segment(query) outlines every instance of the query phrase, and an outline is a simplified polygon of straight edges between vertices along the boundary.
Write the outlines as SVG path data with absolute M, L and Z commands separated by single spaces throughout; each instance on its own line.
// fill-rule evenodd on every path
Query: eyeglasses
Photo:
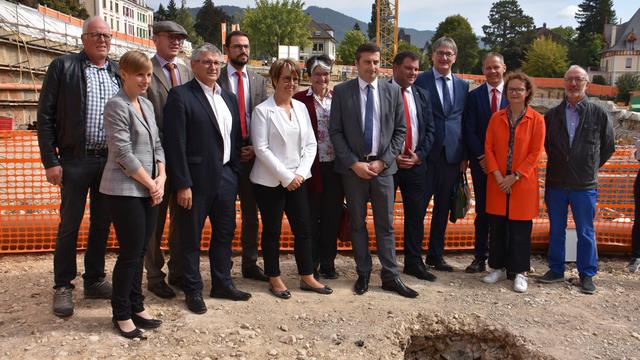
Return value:
M 233 44 L 235 45 L 231 45 L 230 48 L 238 50 L 240 49 L 244 49 L 246 50 L 250 49 L 250 45 L 248 44 Z
M 159 33 L 154 34 L 157 36 L 165 37 L 168 39 L 170 43 L 175 42 L 179 43 L 181 45 L 184 43 L 185 39 L 183 35 L 175 34 Z
M 525 88 L 509 88 L 506 90 L 510 93 L 515 93 L 520 94 L 525 93 L 527 89 Z
M 293 82 L 297 83 L 299 82 L 299 78 L 297 77 L 286 76 L 281 79 L 285 84 L 295 83 Z
M 112 34 L 96 32 L 92 32 L 88 33 L 84 33 L 81 35 L 86 35 L 90 36 L 93 40 L 98 40 L 101 38 L 102 38 L 106 41 L 110 41 L 112 38 Z
M 216 67 L 220 67 L 222 63 L 220 61 L 208 60 L 196 60 L 200 63 L 206 66 L 207 67 L 211 67 L 212 65 Z
M 452 52 L 448 51 L 436 51 L 436 55 L 439 57 L 447 58 L 451 58 L 455 56 L 456 54 Z
M 579 83 L 586 82 L 587 80 L 586 78 L 582 77 L 568 77 L 563 80 L 568 83 L 573 83 L 571 82 Z

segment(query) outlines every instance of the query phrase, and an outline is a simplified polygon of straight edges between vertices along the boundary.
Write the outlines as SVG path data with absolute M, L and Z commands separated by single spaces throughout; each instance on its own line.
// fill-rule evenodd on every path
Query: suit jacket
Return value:
M 484 154 L 484 147 L 487 129 L 489 120 L 492 116 L 487 82 L 468 93 L 463 125 L 464 127 L 464 136 L 469 158 L 475 160 Z M 508 104 L 505 87 L 502 95 L 499 109 L 505 108 Z
M 299 151 L 300 161 L 296 170 L 288 170 L 280 160 L 286 154 L 284 145 L 287 140 L 284 135 L 283 127 L 288 125 L 283 123 L 275 114 L 278 108 L 272 95 L 267 100 L 256 107 L 252 117 L 251 138 L 256 156 L 256 160 L 250 175 L 250 180 L 254 183 L 271 187 L 281 185 L 285 187 L 289 185 L 296 175 L 300 175 L 307 179 L 311 177 L 311 167 L 316 156 L 317 145 L 308 112 L 304 104 L 292 98 L 292 110 L 298 120 L 301 141 Z
M 222 175 L 224 147 L 222 136 L 216 117 L 198 81 L 194 79 L 187 83 L 173 88 L 169 93 L 164 111 L 164 117 L 172 120 L 165 124 L 164 141 L 167 160 L 167 173 L 172 190 L 191 188 L 193 192 L 206 195 L 215 195 Z M 235 96 L 222 88 L 221 96 L 231 112 L 233 120 L 231 135 L 231 153 L 229 164 L 237 174 L 240 170 L 240 156 L 241 137 L 238 108 Z
M 364 133 L 360 103 L 360 92 L 358 78 L 336 85 L 333 95 L 330 118 L 330 135 L 336 155 L 336 171 L 343 174 L 347 174 L 353 164 L 366 155 L 364 149 Z M 377 157 L 385 163 L 385 169 L 378 175 L 382 176 L 393 175 L 397 170 L 396 157 L 402 152 L 406 131 L 403 103 L 400 87 L 382 80 L 378 80 L 378 88 L 380 103 L 380 139 Z
M 167 99 L 168 94 L 171 89 L 171 83 L 167 81 L 166 77 L 160 64 L 156 56 L 152 56 L 151 60 L 153 67 L 153 73 L 150 84 L 147 90 L 146 95 L 153 105 L 156 116 L 156 122 L 161 133 L 161 139 L 163 134 L 164 124 L 163 110 Z M 192 72 L 186 65 L 178 64 L 177 69 L 183 85 L 194 78 Z
M 140 115 L 134 107 L 126 93 L 122 89 L 104 105 L 104 124 L 108 146 L 108 157 L 100 185 L 100 192 L 110 195 L 141 197 L 150 197 L 149 192 L 145 186 L 131 177 L 136 172 L 142 167 L 154 179 L 157 172 L 156 162 L 165 162 L 165 156 L 161 143 L 158 129 L 155 120 L 153 107 L 150 101 L 140 96 L 138 100 L 144 116 Z
M 463 117 L 468 90 L 468 83 L 458 78 L 452 74 L 454 92 L 452 100 L 453 104 L 452 110 L 449 114 L 445 114 L 437 91 L 434 74 L 432 70 L 428 70 L 419 75 L 414 85 L 427 90 L 431 96 L 430 97 L 435 126 L 435 139 L 428 158 L 434 162 L 439 156 L 444 146 L 446 159 L 449 164 L 461 163 L 465 156 L 465 150 L 463 140 L 462 127 Z
M 250 112 L 246 114 L 247 120 L 249 121 L 256 106 L 262 103 L 268 98 L 267 89 L 267 80 L 259 74 L 247 68 L 247 73 L 249 81 L 249 91 L 250 95 L 249 108 Z M 229 81 L 228 69 L 230 65 L 226 65 L 222 70 L 218 79 L 218 84 L 224 89 L 231 92 L 231 87 Z

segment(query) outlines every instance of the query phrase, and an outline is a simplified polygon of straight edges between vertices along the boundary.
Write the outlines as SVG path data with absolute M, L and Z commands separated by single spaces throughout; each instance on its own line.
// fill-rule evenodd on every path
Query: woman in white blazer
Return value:
M 141 96 L 146 92 L 152 73 L 152 65 L 149 59 L 143 52 L 129 51 L 120 58 L 120 69 L 123 86 L 121 90 L 106 103 L 104 111 L 104 123 L 108 147 L 108 157 L 101 181 L 100 192 L 106 194 L 110 213 L 119 244 L 119 255 L 113 270 L 113 290 L 111 302 L 113 315 L 112 321 L 119 334 L 127 338 L 145 338 L 139 328 L 151 329 L 160 326 L 161 321 L 151 317 L 144 307 L 141 286 L 143 261 L 147 243 L 154 230 L 157 219 L 158 205 L 162 200 L 166 177 L 164 165 L 165 160 L 153 109 L 151 102 Z
M 308 197 L 305 181 L 311 177 L 311 167 L 315 158 L 317 146 L 309 115 L 304 104 L 291 98 L 297 89 L 299 69 L 296 63 L 289 59 L 282 59 L 275 62 L 269 70 L 275 94 L 256 107 L 252 115 L 251 138 L 256 156 L 256 160 L 249 178 L 254 184 L 256 201 L 262 217 L 263 228 L 261 241 L 265 266 L 265 273 L 269 278 L 271 294 L 283 299 L 291 298 L 291 294 L 282 280 L 279 267 L 279 256 L 282 216 L 285 212 L 294 236 L 294 252 L 299 275 L 301 275 L 300 286 L 302 290 L 326 294 L 333 293 L 330 288 L 318 282 L 313 276 L 313 266 L 311 242 L 311 228 Z

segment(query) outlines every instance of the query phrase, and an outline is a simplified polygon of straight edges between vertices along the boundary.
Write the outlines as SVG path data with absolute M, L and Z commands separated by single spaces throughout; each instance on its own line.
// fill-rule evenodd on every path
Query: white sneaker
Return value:
M 522 274 L 516 274 L 516 276 L 514 280 L 513 290 L 516 292 L 523 293 L 527 291 L 528 286 L 528 282 L 527 277 Z
M 507 278 L 506 270 L 504 269 L 491 269 L 491 272 L 482 279 L 483 282 L 489 284 L 493 284 L 499 281 L 503 280 Z

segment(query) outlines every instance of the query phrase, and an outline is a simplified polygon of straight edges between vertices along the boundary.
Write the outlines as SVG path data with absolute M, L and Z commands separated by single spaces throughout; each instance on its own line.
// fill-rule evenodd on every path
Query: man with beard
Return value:
M 241 172 L 239 182 L 239 195 L 241 206 L 242 223 L 241 228 L 242 258 L 242 276 L 246 278 L 262 281 L 268 281 L 261 268 L 257 265 L 258 251 L 258 212 L 252 186 L 249 178 L 255 159 L 255 153 L 249 137 L 250 131 L 250 122 L 251 114 L 256 106 L 267 99 L 267 83 L 264 77 L 246 67 L 249 60 L 250 46 L 248 35 L 240 31 L 233 31 L 227 35 L 224 47 L 229 62 L 221 71 L 218 83 L 224 89 L 236 95 L 240 116 L 242 140 L 242 145 L 240 157 L 241 165 Z

